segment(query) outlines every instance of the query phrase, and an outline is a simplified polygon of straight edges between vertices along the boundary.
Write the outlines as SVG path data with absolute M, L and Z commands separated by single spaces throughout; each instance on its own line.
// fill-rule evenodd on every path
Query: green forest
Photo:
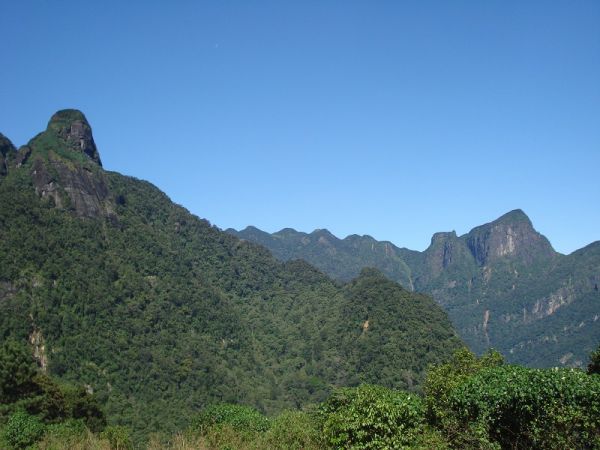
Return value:
M 96 398 L 83 389 L 61 384 L 39 371 L 28 346 L 9 339 L 0 349 L 0 420 L 0 444 L 6 449 L 160 449 L 372 449 L 600 449 L 600 347 L 591 357 L 587 372 L 577 369 L 532 369 L 506 364 L 499 353 L 491 350 L 479 358 L 465 348 L 457 350 L 447 363 L 429 366 L 421 394 L 369 384 L 336 389 L 322 402 L 268 416 L 247 405 L 224 403 L 209 404 L 197 413 L 182 417 L 185 427 L 172 435 L 154 433 L 136 442 L 129 427 L 108 424 Z

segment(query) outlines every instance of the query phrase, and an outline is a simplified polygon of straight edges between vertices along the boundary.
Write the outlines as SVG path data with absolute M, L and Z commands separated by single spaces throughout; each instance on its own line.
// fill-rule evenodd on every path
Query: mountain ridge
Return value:
M 350 235 L 337 241 L 339 245 L 325 249 L 315 233 L 290 232 L 268 234 L 253 226 L 253 232 L 226 230 L 241 238 L 253 240 L 268 247 L 279 259 L 303 258 L 339 280 L 349 280 L 362 267 L 373 266 L 410 290 L 428 293 L 445 308 L 462 337 L 476 351 L 480 352 L 492 345 L 507 354 L 509 360 L 536 366 L 569 365 L 580 366 L 585 365 L 585 354 L 593 349 L 600 337 L 595 321 L 600 317 L 600 297 L 595 296 L 595 287 L 600 279 L 600 257 L 594 254 L 600 240 L 565 255 L 554 250 L 549 240 L 535 229 L 529 217 L 519 208 L 506 213 L 459 236 L 455 231 L 434 233 L 429 246 L 422 252 L 398 247 L 388 241 L 377 241 L 369 236 Z M 586 338 L 565 336 L 582 323 L 580 333 Z M 542 326 L 532 326 L 536 323 L 557 323 L 546 332 Z M 576 340 L 586 343 L 584 348 L 573 349 Z M 555 350 L 541 351 L 544 342 Z M 560 320 L 549 319 L 559 311 Z M 540 359 L 535 352 L 546 355 Z M 528 336 L 528 329 L 536 336 Z

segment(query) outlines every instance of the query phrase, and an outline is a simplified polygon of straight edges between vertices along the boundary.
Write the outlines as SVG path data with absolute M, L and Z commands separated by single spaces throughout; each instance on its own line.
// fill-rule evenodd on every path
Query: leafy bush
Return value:
M 128 450 L 133 449 L 133 443 L 130 431 L 127 427 L 115 425 L 107 427 L 100 435 L 102 439 L 107 439 L 109 442 L 112 450 Z
M 308 413 L 299 411 L 285 411 L 272 420 L 270 429 L 266 434 L 265 439 L 266 443 L 265 447 L 273 449 L 292 450 L 306 450 L 320 447 L 321 438 L 321 434 L 318 423 L 315 417 Z
M 89 432 L 83 421 L 79 419 L 70 419 L 60 423 L 47 426 L 45 435 L 54 437 L 52 438 L 68 440 L 74 437 L 79 437 Z
M 46 428 L 43 439 L 36 444 L 36 449 L 45 450 L 60 450 L 65 449 L 74 450 L 83 449 L 98 450 L 89 444 L 90 439 L 97 440 L 92 434 L 86 426 L 83 420 L 77 419 L 69 419 L 60 423 L 48 425 Z
M 419 397 L 400 391 L 391 390 L 380 386 L 370 385 L 362 385 L 356 388 L 343 388 L 333 393 L 331 397 L 322 405 L 321 412 L 323 419 L 323 432 L 325 440 L 334 448 L 342 449 L 397 449 L 406 448 L 416 441 L 417 437 L 422 430 L 424 419 L 424 408 Z
M 530 369 L 517 366 L 505 366 L 486 369 L 475 375 L 452 391 L 449 397 L 450 411 L 462 425 L 474 424 L 475 429 L 486 434 L 487 441 L 492 444 L 497 444 L 504 448 L 518 449 L 537 448 L 553 449 L 574 448 L 600 448 L 600 378 L 575 369 L 554 369 L 550 370 Z
M 10 417 L 2 433 L 2 438 L 5 444 L 11 449 L 24 449 L 29 447 L 41 438 L 44 432 L 44 424 L 36 417 L 30 415 L 23 411 L 18 411 Z
M 430 367 L 427 373 L 424 385 L 425 401 L 429 421 L 439 426 L 447 418 L 448 412 L 448 401 L 450 393 L 473 375 L 486 368 L 501 366 L 504 362 L 502 355 L 492 349 L 479 358 L 465 347 L 455 352 L 450 362 L 435 366 Z
M 192 421 L 192 428 L 202 433 L 209 428 L 217 426 L 231 426 L 235 431 L 250 432 L 259 432 L 266 431 L 269 427 L 269 422 L 267 418 L 255 409 L 247 406 L 230 404 L 215 404 L 207 407 Z

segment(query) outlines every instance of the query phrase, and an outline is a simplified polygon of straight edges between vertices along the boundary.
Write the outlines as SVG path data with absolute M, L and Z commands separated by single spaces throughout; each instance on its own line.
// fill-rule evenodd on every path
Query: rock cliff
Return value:
M 92 130 L 84 115 L 80 111 L 68 109 L 57 112 L 50 119 L 46 130 L 35 137 L 26 145 L 15 151 L 13 146 L 3 135 L 0 141 L 0 175 L 5 174 L 10 170 L 25 171 L 30 175 L 35 192 L 58 208 L 70 210 L 80 217 L 105 217 L 114 218 L 114 200 L 110 194 L 98 151 L 94 142 Z

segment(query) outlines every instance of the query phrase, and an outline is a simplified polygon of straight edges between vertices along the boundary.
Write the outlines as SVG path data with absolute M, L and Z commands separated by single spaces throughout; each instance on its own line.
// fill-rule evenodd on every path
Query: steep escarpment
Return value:
M 60 144 L 60 147 L 67 148 L 71 151 L 85 155 L 92 161 L 102 167 L 101 160 L 92 135 L 92 129 L 83 113 L 77 110 L 71 109 L 57 111 L 50 119 L 46 132 L 55 136 Z
M 444 361 L 460 343 L 445 313 L 432 300 L 409 292 L 374 273 L 355 282 L 370 287 L 363 290 L 342 286 L 309 264 L 299 261 L 278 262 L 264 247 L 232 237 L 177 205 L 150 183 L 103 170 L 88 123 L 79 111 L 57 112 L 46 129 L 18 151 L 5 144 L 8 170 L 0 180 L 0 339 L 17 338 L 35 347 L 39 361 L 51 375 L 89 387 L 106 407 L 109 423 L 131 425 L 141 433 L 183 429 L 189 416 L 210 402 L 238 402 L 253 405 L 268 413 L 323 400 L 335 386 L 349 385 L 368 380 L 391 386 L 418 389 L 426 362 Z M 347 312 L 362 302 L 378 305 L 372 316 L 373 326 L 367 332 L 378 339 L 362 339 L 362 318 Z M 365 359 L 381 351 L 386 355 L 385 370 L 373 371 Z M 333 244 L 331 236 L 319 236 Z M 417 361 L 412 355 L 426 355 Z
M 14 146 L 10 140 L 0 133 L 0 176 L 5 176 L 8 172 L 8 166 L 16 154 L 16 150 Z
M 14 171 L 16 177 L 23 178 L 27 183 L 32 183 L 37 195 L 59 208 L 71 211 L 78 216 L 92 218 L 101 216 L 114 218 L 114 200 L 109 193 L 106 175 L 102 169 L 99 154 L 95 145 L 91 127 L 82 113 L 75 110 L 62 110 L 52 116 L 45 131 L 40 133 L 12 155 L 5 172 Z
M 517 259 L 521 262 L 527 264 L 539 263 L 541 260 L 555 256 L 555 252 L 548 240 L 534 229 L 530 220 L 522 210 L 514 210 L 504 215 L 492 222 L 475 228 L 466 235 L 464 239 L 473 256 L 479 265 L 485 266 L 501 259 Z

